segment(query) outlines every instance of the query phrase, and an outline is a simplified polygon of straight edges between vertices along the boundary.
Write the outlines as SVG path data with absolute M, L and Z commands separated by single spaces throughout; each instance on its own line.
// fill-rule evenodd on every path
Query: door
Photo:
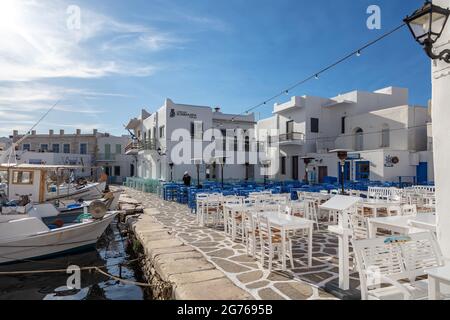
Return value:
M 286 122 L 286 140 L 291 140 L 293 139 L 294 127 L 294 122 L 293 120 Z
M 417 167 L 417 182 L 419 185 L 426 184 L 428 181 L 428 163 L 426 162 L 420 162 L 418 166 Z
M 356 161 L 355 175 L 355 179 L 359 181 L 364 180 L 369 180 L 370 176 L 370 162 L 368 161 L 358 161 L 357 163 Z
M 299 158 L 298 156 L 294 156 L 292 159 L 292 178 L 294 181 L 298 181 L 299 179 Z
M 328 174 L 328 167 L 324 166 L 320 166 L 319 169 L 319 175 L 318 180 L 319 178 L 319 183 L 323 183 L 326 176 L 327 178 Z
M 254 165 L 250 165 L 246 166 L 246 180 L 253 181 L 254 179 Z
M 345 164 L 344 169 L 344 182 L 346 182 L 350 180 L 350 162 L 347 161 Z M 338 177 L 339 183 L 342 183 L 341 167 L 341 163 L 339 161 L 338 164 Z

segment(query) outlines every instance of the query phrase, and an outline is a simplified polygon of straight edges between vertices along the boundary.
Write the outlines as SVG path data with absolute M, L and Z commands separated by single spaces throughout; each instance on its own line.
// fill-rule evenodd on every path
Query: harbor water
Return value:
M 81 289 L 74 289 L 70 290 L 67 286 L 68 279 L 74 273 L 68 274 L 67 272 L 5 275 L 0 274 L 0 300 L 124 300 L 142 300 L 149 299 L 150 295 L 146 294 L 146 289 L 133 284 L 125 283 L 109 278 L 93 270 L 81 272 Z M 131 250 L 127 250 L 128 242 L 126 237 L 122 236 L 116 220 L 106 231 L 98 242 L 96 248 L 89 251 L 67 255 L 39 261 L 28 261 L 15 264 L 0 266 L 0 273 L 23 271 L 44 270 L 65 270 L 68 266 L 89 267 L 95 266 L 102 267 L 102 271 L 120 278 L 132 281 L 141 281 L 139 273 L 138 264 L 132 255 Z

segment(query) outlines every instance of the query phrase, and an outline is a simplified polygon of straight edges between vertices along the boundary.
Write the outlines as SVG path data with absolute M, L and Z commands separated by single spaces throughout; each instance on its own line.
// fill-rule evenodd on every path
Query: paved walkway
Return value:
M 202 253 L 205 258 L 226 274 L 237 286 L 247 291 L 256 299 L 293 299 L 297 300 L 314 299 L 333 299 L 334 297 L 326 293 L 322 289 L 327 282 L 337 279 L 338 275 L 337 260 L 337 238 L 325 231 L 316 231 L 313 240 L 313 267 L 308 269 L 306 254 L 306 242 L 301 240 L 294 244 L 294 262 L 295 268 L 286 272 L 278 271 L 271 272 L 261 266 L 260 261 L 248 256 L 244 245 L 232 242 L 222 231 L 207 227 L 201 227 L 197 225 L 195 215 L 191 213 L 188 207 L 177 203 L 164 201 L 155 195 L 141 192 L 127 188 L 126 191 L 128 195 L 142 203 L 145 208 L 157 209 L 159 214 L 153 216 L 165 226 L 171 228 L 176 236 L 184 243 L 193 247 Z M 352 275 L 352 286 L 358 286 L 358 273 Z M 274 270 L 280 269 L 275 264 Z

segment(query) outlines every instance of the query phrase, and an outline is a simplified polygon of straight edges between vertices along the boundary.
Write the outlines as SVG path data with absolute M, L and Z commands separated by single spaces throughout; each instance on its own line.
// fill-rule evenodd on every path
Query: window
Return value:
M 245 139 L 245 152 L 250 152 L 250 140 L 249 136 L 246 136 Z
M 104 153 L 105 151 L 104 158 L 106 160 L 111 160 L 111 145 L 109 144 L 105 144 L 104 147 Z
M 121 167 L 119 166 L 115 166 L 114 169 L 114 176 L 121 176 Z
M 221 129 L 222 139 L 223 152 L 226 152 L 226 142 L 227 134 L 226 129 Z
M 294 137 L 294 122 L 293 120 L 286 122 L 286 128 L 287 140 L 292 140 Z
M 194 121 L 196 122 L 191 122 L 191 138 L 198 140 L 201 140 L 203 137 L 203 122 L 199 121 Z
M 345 127 L 346 117 L 342 117 L 341 120 L 341 134 L 345 134 L 346 130 L 345 130 L 346 128 Z
M 13 171 L 13 184 L 26 184 L 30 185 L 33 184 L 33 172 L 31 171 Z
M 87 144 L 85 143 L 81 143 L 80 146 L 80 154 L 84 154 L 83 155 L 87 154 Z
M 41 149 L 40 147 L 41 152 L 48 152 L 48 144 L 41 144 Z
M 164 138 L 165 136 L 165 126 L 161 126 L 159 129 L 159 136 L 160 138 Z
M 354 143 L 354 150 L 357 151 L 362 151 L 364 146 L 364 132 L 361 128 L 357 128 L 356 130 L 355 128 Z
M 390 130 L 388 125 L 386 124 L 384 125 L 383 126 L 381 136 L 381 147 L 385 148 L 389 148 L 390 146 Z
M 55 153 L 60 153 L 60 145 L 58 144 L 53 144 L 52 147 L 52 151 Z
M 234 151 L 237 152 L 238 150 L 238 138 L 236 135 L 234 138 Z
M 63 147 L 63 152 L 66 154 L 70 154 L 70 144 L 64 144 Z
M 116 144 L 116 154 L 122 154 L 122 145 L 120 144 Z
M 314 133 L 319 133 L 319 119 L 317 118 L 311 118 L 311 132 Z
M 281 160 L 281 173 L 282 175 L 286 175 L 286 157 L 282 157 Z
M 30 151 L 31 149 L 31 145 L 29 144 L 23 144 L 23 148 L 22 146 L 23 151 Z

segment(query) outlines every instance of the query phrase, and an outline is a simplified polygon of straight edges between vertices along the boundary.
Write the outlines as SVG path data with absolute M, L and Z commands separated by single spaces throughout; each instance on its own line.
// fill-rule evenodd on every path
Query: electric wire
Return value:
M 266 100 L 254 106 L 247 109 L 243 112 L 235 116 L 230 120 L 234 121 L 238 117 L 244 114 L 248 114 L 248 113 L 261 107 L 267 105 L 267 103 L 272 101 L 286 94 L 289 94 L 289 92 L 307 82 L 313 79 L 319 79 L 320 75 L 326 72 L 349 59 L 354 56 L 360 56 L 364 50 L 372 46 L 403 28 L 407 24 L 403 23 L 402 24 L 384 34 L 377 38 L 371 41 L 359 48 L 353 51 L 322 69 L 303 79 L 285 89 Z

